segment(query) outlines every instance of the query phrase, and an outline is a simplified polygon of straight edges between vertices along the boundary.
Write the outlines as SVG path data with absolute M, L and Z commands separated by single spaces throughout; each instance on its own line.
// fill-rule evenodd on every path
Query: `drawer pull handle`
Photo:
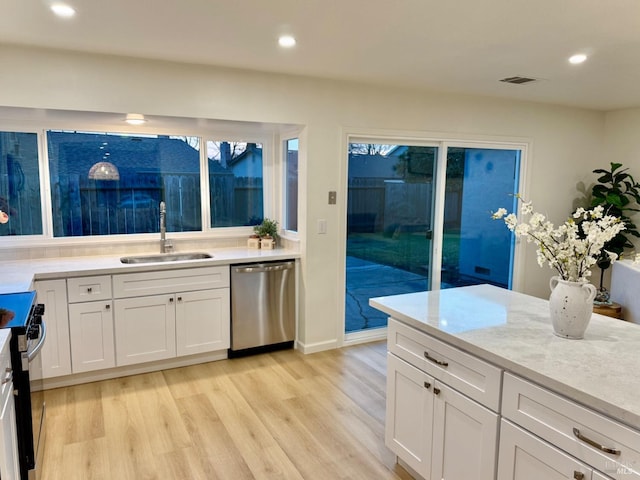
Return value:
M 1 382 L 3 385 L 12 381 L 13 377 L 12 376 L 12 370 L 9 366 L 9 368 L 6 368 L 6 374 L 5 378 Z
M 446 367 L 448 366 L 448 362 L 441 361 L 434 358 L 430 356 L 428 352 L 425 351 L 424 354 L 425 358 L 430 361 L 436 364 L 441 366 Z
M 606 453 L 614 455 L 620 455 L 621 451 L 617 449 L 604 446 L 596 442 L 581 434 L 581 433 L 578 429 L 574 427 L 573 430 L 574 435 L 579 439 L 592 446 Z
M 435 395 L 439 395 L 441 391 L 439 388 L 435 387 L 434 387 L 433 391 Z
M 92 293 L 92 287 L 88 287 L 87 289 L 87 293 Z
M 431 387 L 431 383 L 425 381 L 424 383 L 424 387 L 427 389 L 429 389 Z
M 572 477 L 576 480 L 584 480 L 584 473 L 578 471 L 574 471 L 574 476 Z

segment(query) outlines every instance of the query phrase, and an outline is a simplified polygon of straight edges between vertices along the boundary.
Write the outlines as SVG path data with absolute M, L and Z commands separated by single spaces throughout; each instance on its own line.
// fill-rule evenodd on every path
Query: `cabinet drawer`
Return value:
M 388 325 L 388 350 L 406 361 L 491 409 L 497 412 L 499 410 L 501 379 L 501 369 L 438 340 L 426 334 L 393 319 L 390 319 Z
M 503 416 L 588 464 L 616 479 L 640 479 L 640 433 L 605 416 L 554 393 L 511 374 L 505 373 L 502 406 Z M 605 448 L 620 452 L 618 453 L 606 453 Z
M 159 271 L 113 275 L 114 298 L 122 298 L 173 293 L 208 289 L 229 287 L 229 266 L 220 266 L 216 267 L 208 267 Z
M 104 300 L 111 299 L 112 294 L 111 283 L 111 276 L 106 275 L 104 276 L 97 276 L 73 278 L 67 279 L 68 299 L 68 303 L 76 303 L 90 301 Z

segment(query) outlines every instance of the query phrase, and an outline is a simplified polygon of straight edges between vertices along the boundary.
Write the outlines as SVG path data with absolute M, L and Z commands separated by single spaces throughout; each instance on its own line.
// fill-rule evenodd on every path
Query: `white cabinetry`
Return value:
M 155 295 L 115 300 L 115 324 L 117 351 L 117 362 L 119 366 L 171 358 L 176 356 L 176 331 L 174 295 Z
M 230 342 L 230 299 L 229 288 L 218 288 L 193 292 L 187 292 L 176 295 L 176 347 L 178 356 L 221 350 L 229 348 Z
M 8 339 L 0 352 L 0 373 L 1 377 L 0 394 L 0 479 L 17 480 L 19 476 L 18 451 L 13 389 L 12 374 L 9 340 Z
M 498 476 L 498 480 L 564 480 L 568 479 L 587 480 L 592 479 L 592 469 L 558 449 L 503 419 L 501 423 Z
M 67 287 L 65 279 L 56 280 L 40 280 L 35 282 L 35 289 L 37 293 L 37 301 L 45 305 L 45 311 L 43 318 L 47 328 L 47 335 L 45 343 L 41 351 L 42 363 L 42 378 L 50 378 L 72 374 L 70 349 L 69 322 L 67 304 Z
M 572 401 L 511 374 L 505 374 L 504 378 L 500 453 L 498 480 L 541 478 L 573 478 L 596 479 L 610 478 L 630 480 L 640 480 L 640 433 Z M 539 472 L 538 477 L 522 475 L 515 476 L 513 472 L 530 472 Z M 546 475 L 547 469 L 557 471 L 556 476 Z
M 423 478 L 433 480 L 472 478 L 480 480 L 493 480 L 495 476 L 495 460 L 497 448 L 498 415 L 485 405 L 499 407 L 500 370 L 449 345 L 443 343 L 397 321 L 389 319 L 386 439 L 387 446 L 403 461 Z M 495 385 L 498 389 L 497 394 L 491 390 Z
M 230 337 L 229 268 L 225 267 L 207 267 L 179 270 L 124 274 L 113 276 L 115 317 L 116 365 L 128 365 L 180 356 L 228 349 Z
M 69 305 L 70 339 L 71 347 L 72 367 L 73 373 L 78 373 L 115 367 L 115 353 L 114 340 L 113 317 L 111 306 L 111 300 L 107 301 L 85 302 Z
M 73 373 L 79 373 L 115 367 L 115 355 L 114 334 L 111 293 L 111 277 L 107 275 L 87 277 L 71 278 L 67 279 L 67 286 L 69 302 L 69 329 L 71 350 L 72 368 Z

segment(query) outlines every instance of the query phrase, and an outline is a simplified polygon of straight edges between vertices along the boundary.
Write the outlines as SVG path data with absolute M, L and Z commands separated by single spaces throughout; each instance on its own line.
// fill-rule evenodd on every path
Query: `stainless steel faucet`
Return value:
M 171 242 L 166 239 L 166 205 L 164 201 L 161 201 L 159 206 L 160 222 L 160 253 L 165 253 L 172 248 Z

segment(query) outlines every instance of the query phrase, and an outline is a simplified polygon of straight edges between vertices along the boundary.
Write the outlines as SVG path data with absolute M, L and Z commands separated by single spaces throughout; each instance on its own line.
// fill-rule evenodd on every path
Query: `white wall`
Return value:
M 435 134 L 443 136 L 497 141 L 516 138 L 529 142 L 526 196 L 555 221 L 564 219 L 572 210 L 578 182 L 587 182 L 593 169 L 602 164 L 604 114 L 592 111 L 487 98 L 384 88 L 322 80 L 172 63 L 0 46 L 0 105 L 8 106 L 114 112 L 141 112 L 146 114 L 298 124 L 306 125 L 300 145 L 306 145 L 306 156 L 301 152 L 301 207 L 300 230 L 302 241 L 301 339 L 306 349 L 311 350 L 334 346 L 337 342 L 344 291 L 343 279 L 344 253 L 344 203 L 346 195 L 343 179 L 346 174 L 345 135 L 350 132 L 405 132 L 409 135 Z M 542 297 L 548 297 L 548 279 L 553 273 L 536 265 L 534 251 L 526 253 L 522 271 L 521 290 Z M 327 219 L 327 235 L 316 235 L 317 219 Z M 327 205 L 327 193 L 331 190 L 338 190 L 338 205 Z M 504 88 L 530 88 L 506 84 Z

